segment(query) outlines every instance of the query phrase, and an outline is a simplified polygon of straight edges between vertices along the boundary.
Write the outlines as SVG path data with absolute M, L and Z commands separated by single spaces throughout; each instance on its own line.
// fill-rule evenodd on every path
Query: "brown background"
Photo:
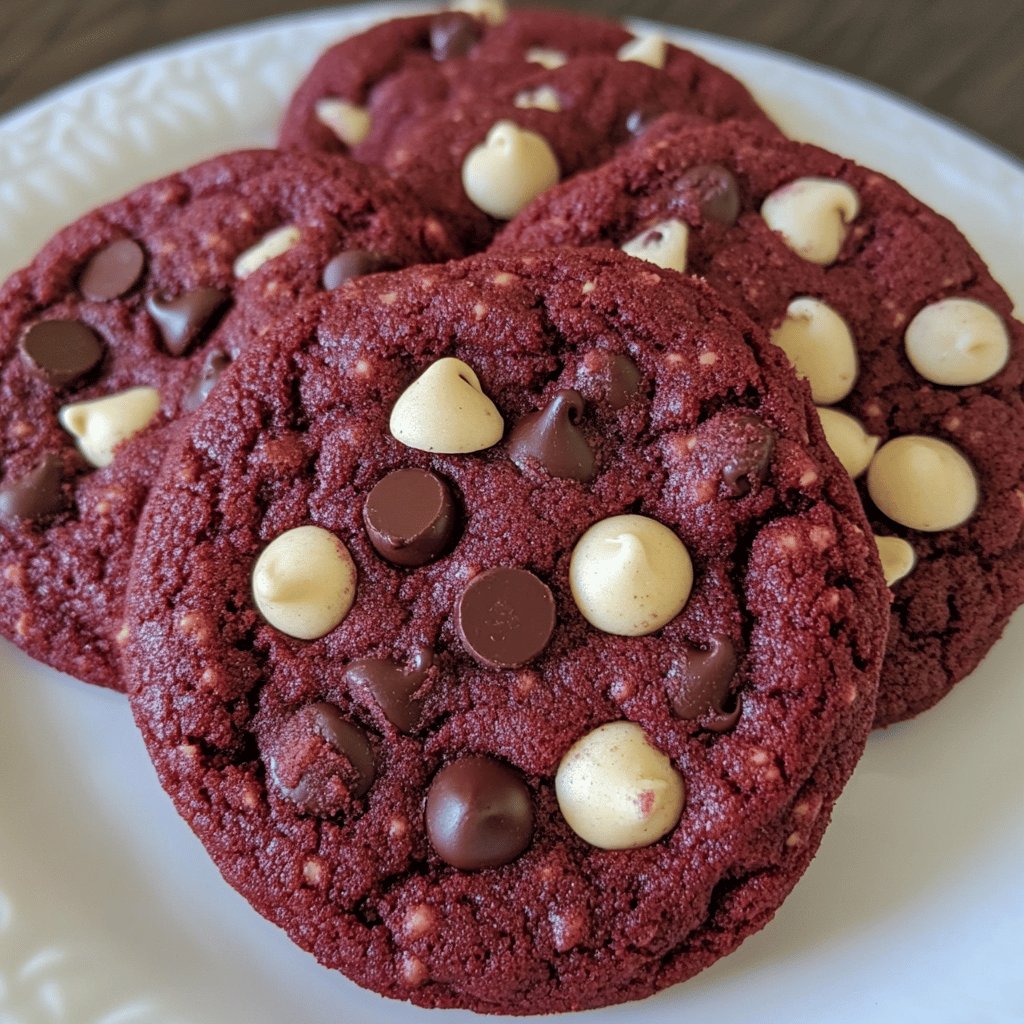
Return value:
M 805 57 L 878 83 L 964 125 L 1021 158 L 1024 154 L 1024 0 L 595 0 L 560 0 L 558 6 L 613 16 L 636 15 L 749 41 Z M 129 54 L 209 30 L 316 6 L 299 0 L 0 0 L 0 114 L 78 75 Z

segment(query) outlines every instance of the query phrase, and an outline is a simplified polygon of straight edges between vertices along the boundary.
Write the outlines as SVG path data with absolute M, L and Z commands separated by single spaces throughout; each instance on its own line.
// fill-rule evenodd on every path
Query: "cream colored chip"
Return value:
M 617 52 L 617 58 L 621 61 L 628 62 L 632 61 L 646 64 L 656 69 L 663 69 L 666 63 L 668 50 L 666 40 L 658 34 L 643 34 L 635 37 L 623 45 Z
M 904 539 L 892 536 L 875 536 L 875 541 L 882 565 L 885 582 L 890 588 L 897 582 L 911 573 L 916 565 L 916 554 L 912 546 Z
M 866 471 L 880 443 L 880 438 L 867 433 L 858 419 L 844 412 L 830 408 L 818 407 L 817 411 L 828 443 L 851 478 L 856 478 Z
M 540 47 L 533 47 L 527 50 L 525 57 L 527 62 L 536 63 L 549 70 L 553 70 L 564 66 L 568 60 L 566 53 L 552 48 Z
M 364 107 L 341 98 L 327 97 L 317 101 L 314 108 L 317 120 L 331 131 L 345 145 L 351 147 L 363 142 L 369 133 L 371 125 L 371 118 L 368 110 Z
M 508 9 L 504 0 L 452 0 L 449 4 L 449 10 L 465 13 L 478 18 L 492 25 L 500 25 L 508 18 Z
M 155 388 L 142 386 L 100 398 L 66 405 L 58 411 L 58 422 L 74 438 L 78 449 L 90 464 L 99 468 L 108 466 L 114 459 L 116 446 L 145 428 L 159 411 L 160 395 Z
M 320 527 L 310 525 L 288 530 L 268 544 L 256 561 L 252 576 L 252 593 L 256 607 L 269 624 L 286 635 L 305 640 L 316 639 L 331 631 L 346 617 L 354 601 L 356 589 L 356 568 L 346 547 L 334 534 Z
M 648 261 L 660 267 L 681 272 L 685 271 L 686 265 L 689 230 L 687 223 L 674 219 L 670 219 L 658 223 L 646 229 L 621 246 L 622 251 L 634 257 Z
M 826 303 L 811 297 L 799 297 L 789 302 L 783 322 L 771 332 L 771 340 L 784 351 L 798 374 L 808 380 L 815 403 L 829 405 L 839 401 L 848 395 L 855 383 L 858 371 L 858 362 L 856 348 L 850 329 L 843 318 Z
M 539 109 L 554 113 L 558 113 L 562 111 L 561 101 L 557 92 L 553 87 L 546 85 L 530 90 L 523 90 L 514 97 L 514 105 L 520 109 Z
M 970 299 L 949 298 L 924 306 L 912 320 L 905 331 L 904 342 L 907 356 L 916 371 L 926 380 L 940 385 L 966 386 L 986 381 L 1001 371 L 1009 358 L 1010 340 L 1005 322 L 990 306 Z
M 767 197 L 761 207 L 761 215 L 771 229 L 781 234 L 786 244 L 802 258 L 820 265 L 829 265 L 835 261 L 844 243 L 849 225 L 860 212 L 860 200 L 855 190 L 843 182 L 821 177 L 807 177 L 795 180 L 779 188 Z
M 600 520 L 588 529 L 576 544 L 570 561 L 570 583 L 574 600 L 587 621 L 606 633 L 628 636 L 646 635 L 659 629 L 676 616 L 687 603 L 693 583 L 693 567 L 687 548 L 671 529 L 650 518 L 638 515 L 623 515 Z
M 455 358 L 443 358 L 430 365 L 399 397 L 392 410 L 389 426 L 394 437 L 407 446 L 418 450 L 452 454 L 473 452 L 491 447 L 500 440 L 504 431 L 504 421 L 494 404 L 483 392 L 476 374 L 468 364 Z
M 556 773 L 556 795 L 561 813 L 572 830 L 589 844 L 604 849 L 630 849 L 651 845 L 677 826 L 685 801 L 685 782 L 664 754 L 652 745 L 642 728 L 633 722 L 619 721 L 603 725 L 580 738 L 562 758 Z
M 501 119 L 491 128 L 484 142 L 473 148 L 463 162 L 461 176 L 464 189 L 470 200 L 485 213 L 498 219 L 509 220 L 517 214 L 535 197 L 558 182 L 560 174 L 557 158 L 546 140 L 538 134 L 521 128 L 511 121 Z
M 954 528 L 970 518 L 978 504 L 978 484 L 970 463 L 956 447 L 939 439 L 921 435 L 904 435 L 889 441 L 878 450 L 867 472 L 867 487 L 872 500 L 882 513 L 894 521 L 915 530 L 933 532 Z
M 233 271 L 237 279 L 245 279 L 257 271 L 267 262 L 284 254 L 297 245 L 302 237 L 298 226 L 286 225 L 269 233 L 257 243 L 239 255 L 235 261 Z

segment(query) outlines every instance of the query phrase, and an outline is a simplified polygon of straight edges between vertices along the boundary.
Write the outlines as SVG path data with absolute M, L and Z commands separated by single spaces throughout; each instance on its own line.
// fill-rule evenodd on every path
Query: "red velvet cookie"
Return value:
M 201 402 L 239 346 L 302 295 L 370 270 L 452 256 L 445 230 L 401 188 L 343 157 L 265 150 L 224 155 L 150 184 L 82 218 L 50 240 L 31 265 L 9 278 L 0 294 L 0 589 L 0 633 L 42 661 L 87 681 L 119 689 L 118 652 L 125 586 L 137 519 L 173 420 Z
M 886 592 L 861 506 L 781 353 L 705 286 L 612 253 L 555 251 L 474 259 L 363 279 L 341 292 L 311 299 L 236 362 L 169 454 L 144 515 L 130 581 L 128 665 L 133 709 L 163 785 L 235 889 L 326 965 L 379 992 L 426 1006 L 521 1014 L 587 1008 L 641 997 L 695 974 L 765 924 L 807 865 L 869 731 L 887 620 Z
M 495 246 L 505 249 L 548 244 L 622 246 L 653 259 L 665 255 L 672 235 L 674 257 L 667 262 L 705 278 L 774 335 L 810 382 L 830 439 L 855 475 L 882 553 L 893 592 L 892 625 L 876 714 L 879 726 L 911 717 L 935 703 L 978 664 L 1024 597 L 1024 327 L 1012 317 L 1012 303 L 958 229 L 890 180 L 841 157 L 736 124 L 694 127 L 668 118 L 614 162 L 542 197 L 509 225 Z
M 540 135 L 556 165 L 552 181 L 598 165 L 661 113 L 672 111 L 714 120 L 737 116 L 768 123 L 746 89 L 729 75 L 691 53 L 653 37 L 636 39 L 618 23 L 561 12 L 532 10 L 511 12 L 498 23 L 454 11 L 389 21 L 333 46 L 324 53 L 293 97 L 281 128 L 280 145 L 345 152 L 366 163 L 382 166 L 407 181 L 424 201 L 446 216 L 468 251 L 484 247 L 505 215 L 464 188 L 463 171 L 467 155 L 486 140 L 493 125 L 506 121 Z M 533 186 L 535 191 L 546 184 L 542 176 Z M 505 161 L 519 159 L 511 151 Z

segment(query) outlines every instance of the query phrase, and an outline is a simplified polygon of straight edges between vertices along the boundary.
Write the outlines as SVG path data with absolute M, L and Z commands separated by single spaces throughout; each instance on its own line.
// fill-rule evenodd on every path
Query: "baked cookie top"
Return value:
M 505 229 L 495 248 L 506 249 L 550 244 L 619 247 L 705 279 L 771 333 L 809 382 L 829 439 L 857 481 L 893 590 L 892 627 L 878 701 L 877 725 L 909 718 L 935 703 L 979 663 L 1024 597 L 1024 327 L 1012 316 L 1012 303 L 958 229 L 885 176 L 818 148 L 767 135 L 740 123 L 697 126 L 668 117 L 629 150 L 598 171 L 579 177 L 538 200 Z
M 10 277 L 0 293 L 0 542 L 0 632 L 42 661 L 87 681 L 119 688 L 117 642 L 123 626 L 123 599 L 137 518 L 173 421 L 201 402 L 237 349 L 302 294 L 338 284 L 357 273 L 452 256 L 446 232 L 402 187 L 341 156 L 258 151 L 228 153 L 145 186 L 89 214 L 54 236 L 29 266 Z
M 133 710 L 163 785 L 232 885 L 303 947 L 366 987 L 423 1005 L 518 1013 L 578 1009 L 638 998 L 696 973 L 766 922 L 805 868 L 869 731 L 888 615 L 885 587 L 860 505 L 780 351 L 705 286 L 616 253 L 548 251 L 484 257 L 363 279 L 305 303 L 234 364 L 168 456 L 145 513 L 130 582 L 128 663 Z

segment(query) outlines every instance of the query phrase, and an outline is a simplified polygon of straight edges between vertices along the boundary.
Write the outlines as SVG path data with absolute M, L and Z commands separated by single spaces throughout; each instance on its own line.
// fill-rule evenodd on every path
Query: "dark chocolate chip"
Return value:
M 528 788 L 514 769 L 488 756 L 476 755 L 461 758 L 445 767 L 435 776 L 427 795 L 425 812 L 428 837 L 437 854 L 447 863 L 462 870 L 473 870 L 507 864 L 519 856 L 529 845 L 533 831 L 533 806 Z
M 474 18 L 463 12 L 447 12 L 435 16 L 430 22 L 430 44 L 433 59 L 440 62 L 453 58 L 464 57 L 480 38 L 482 31 L 480 23 Z
M 645 106 L 632 111 L 627 115 L 625 126 L 628 133 L 635 137 L 642 134 L 661 116 L 665 113 L 664 107 Z
M 65 503 L 62 485 L 63 475 L 63 464 L 60 458 L 53 454 L 45 454 L 40 462 L 25 475 L 0 487 L 0 518 L 37 519 L 61 510 Z
M 95 253 L 86 265 L 79 278 L 78 287 L 80 292 L 86 299 L 94 301 L 107 301 L 123 295 L 132 289 L 141 277 L 145 263 L 145 255 L 140 245 L 132 239 L 121 239 L 111 243 Z
M 731 682 L 736 674 L 737 662 L 735 647 L 729 638 L 723 635 L 716 635 L 710 640 L 708 651 L 683 649 L 680 660 L 676 661 L 666 677 L 672 709 L 677 717 L 688 720 L 700 720 L 702 725 L 713 732 L 723 732 L 734 727 L 740 716 L 739 701 L 734 702 L 732 708 L 728 707 Z
M 345 670 L 345 679 L 354 687 L 365 687 L 374 697 L 387 719 L 403 733 L 413 733 L 419 725 L 423 708 L 423 701 L 415 696 L 423 684 L 433 663 L 433 653 L 425 648 L 419 648 L 414 651 L 410 667 L 406 668 L 390 660 L 369 658 L 359 659 L 350 663 Z
M 223 350 L 215 349 L 208 352 L 201 369 L 182 401 L 182 407 L 184 411 L 189 412 L 193 411 L 201 406 L 217 382 L 220 376 L 230 364 L 231 359 Z
M 322 276 L 322 285 L 325 290 L 334 290 L 349 280 L 384 269 L 386 262 L 380 255 L 361 249 L 343 251 L 335 256 L 325 265 Z
M 738 184 L 735 177 L 727 167 L 717 164 L 691 166 L 679 179 L 679 185 L 682 190 L 693 193 L 704 219 L 730 226 L 736 222 L 740 209 L 740 197 Z
M 458 515 L 450 488 L 444 480 L 432 472 L 416 468 L 396 470 L 382 478 L 367 495 L 363 510 L 364 524 L 373 547 L 383 558 L 396 565 L 411 567 L 423 565 L 447 552 L 455 539 L 458 523 Z
M 280 795 L 308 813 L 324 816 L 333 816 L 348 810 L 352 804 L 369 790 L 376 773 L 374 752 L 364 732 L 344 718 L 334 705 L 321 701 L 299 709 L 274 731 L 265 751 L 268 762 L 269 776 Z
M 729 494 L 735 497 L 741 497 L 749 493 L 755 483 L 763 482 L 774 450 L 776 435 L 759 417 L 742 413 L 733 420 L 733 435 L 729 440 L 731 447 L 722 468 L 722 480 Z
M 172 299 L 165 299 L 151 295 L 147 300 L 147 309 L 160 331 L 167 351 L 174 356 L 182 356 L 212 317 L 230 298 L 229 293 L 215 288 L 199 287 L 188 291 Z
M 577 422 L 584 409 L 584 400 L 576 390 L 557 391 L 544 408 L 526 416 L 517 423 L 510 436 L 508 447 L 511 458 L 521 466 L 527 459 L 535 459 L 554 477 L 572 479 L 585 482 L 592 480 L 596 472 L 595 456 Z
M 609 359 L 608 366 L 609 379 L 608 390 L 608 401 L 611 407 L 617 410 L 627 405 L 630 401 L 640 390 L 641 374 L 635 364 L 628 356 L 621 354 L 612 354 Z
M 79 320 L 49 320 L 39 322 L 28 329 L 21 341 L 22 353 L 32 367 L 40 372 L 52 387 L 61 387 L 77 380 L 95 368 L 102 360 L 104 353 L 104 344 L 93 330 Z
M 554 598 L 549 588 L 531 572 L 520 568 L 496 567 L 483 572 L 473 579 L 458 598 L 455 611 L 459 635 L 469 651 L 478 662 L 490 668 L 511 668 L 523 665 L 539 655 L 547 646 L 555 626 L 556 614 Z

